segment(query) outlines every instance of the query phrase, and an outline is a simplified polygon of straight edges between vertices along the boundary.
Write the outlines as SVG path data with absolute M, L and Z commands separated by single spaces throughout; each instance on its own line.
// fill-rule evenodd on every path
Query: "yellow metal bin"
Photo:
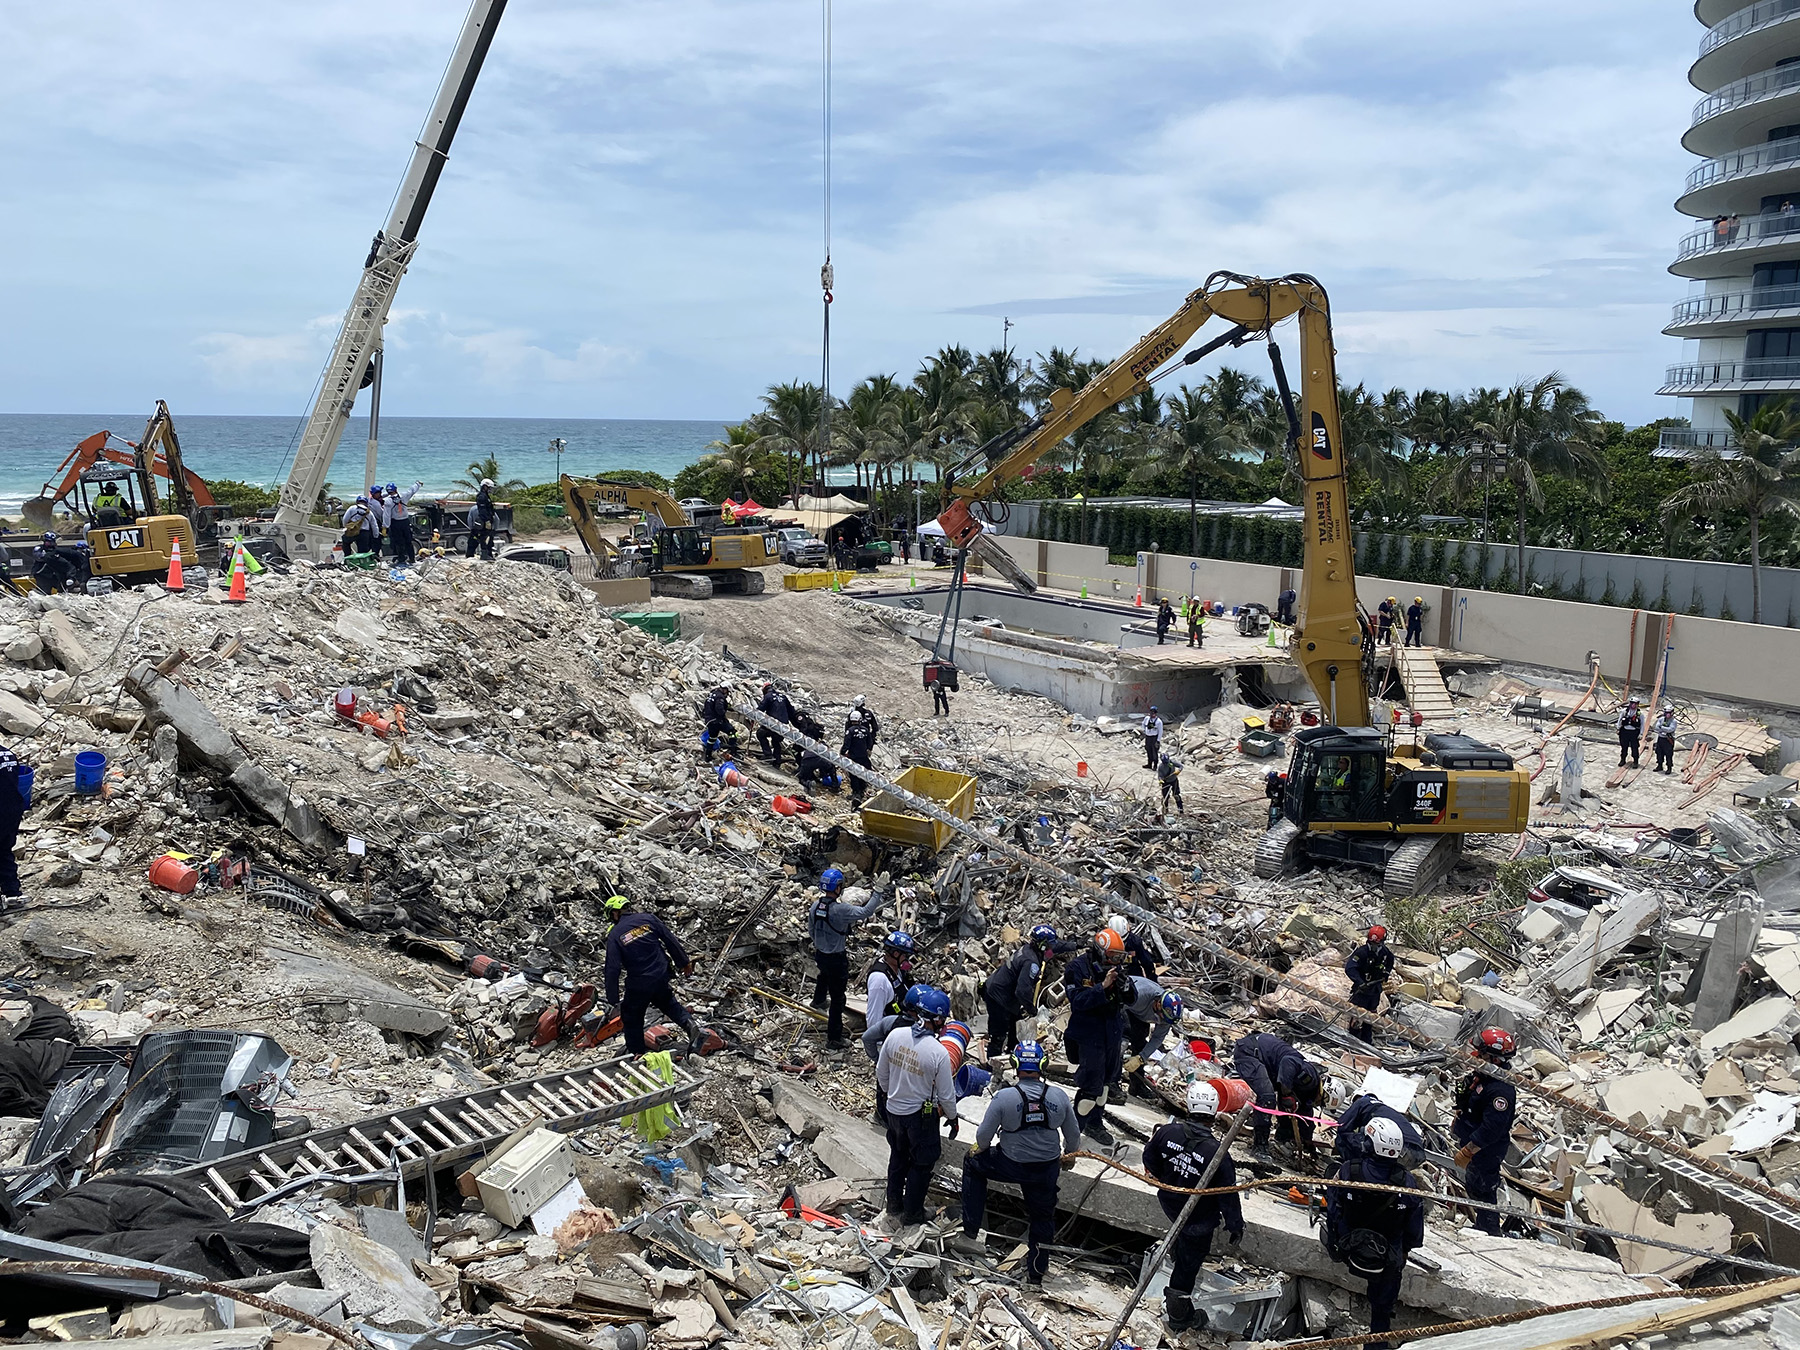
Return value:
M 893 842 L 937 850 L 941 849 L 955 831 L 949 825 L 911 810 L 904 801 L 884 791 L 872 796 L 862 810 L 863 827 L 868 835 Z M 966 821 L 972 818 L 977 782 L 972 776 L 920 766 L 913 766 L 904 770 L 895 781 L 907 791 L 934 802 L 949 814 Z

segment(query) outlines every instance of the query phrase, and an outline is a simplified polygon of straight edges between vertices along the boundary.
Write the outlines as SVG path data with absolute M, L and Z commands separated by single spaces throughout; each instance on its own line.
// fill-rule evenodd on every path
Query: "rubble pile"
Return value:
M 28 1238 L 255 1284 L 273 1302 L 384 1350 L 483 1343 L 550 1350 L 874 1342 L 903 1350 L 1093 1343 L 1124 1310 L 1144 1256 L 1168 1225 L 1140 1171 L 1142 1145 L 1249 1032 L 1277 1031 L 1324 1073 L 1326 1116 L 1371 1091 L 1416 1122 L 1427 1144 L 1418 1183 L 1439 1201 L 1401 1294 L 1411 1326 L 1800 1271 L 1800 844 L 1780 799 L 1740 811 L 1715 800 L 1649 825 L 1622 808 L 1544 820 L 1526 838 L 1472 838 L 1446 892 L 1400 901 L 1362 872 L 1321 870 L 1270 883 L 1252 875 L 1268 764 L 1237 749 L 1250 708 L 1234 702 L 1170 726 L 1189 810 L 1163 817 L 1132 725 L 1072 717 L 1047 701 L 966 678 L 952 719 L 933 718 L 910 680 L 916 650 L 877 607 L 820 592 L 683 606 L 697 637 L 664 643 L 601 608 L 590 591 L 548 567 L 435 558 L 398 573 L 303 567 L 259 577 L 245 606 L 205 593 L 0 598 L 0 729 L 36 773 L 19 853 L 29 904 L 0 916 L 0 1093 L 19 1082 L 0 1127 L 0 1257 Z M 807 913 L 825 867 L 848 874 L 847 900 L 886 897 L 851 956 L 894 927 L 916 938 L 915 976 L 946 989 L 980 1044 L 983 979 L 1041 922 L 1078 941 L 1128 909 L 1184 1016 L 1130 1099 L 1107 1107 L 1125 1169 L 1088 1156 L 1064 1174 L 1052 1279 L 1025 1297 L 1021 1208 L 997 1186 L 985 1260 L 949 1249 L 950 1223 L 892 1231 L 880 1222 L 886 1159 L 867 1059 L 826 1053 L 813 1001 Z M 936 851 L 871 835 L 844 795 L 816 794 L 790 816 L 773 799 L 800 795 L 790 769 L 762 761 L 747 727 L 736 753 L 702 754 L 699 702 L 721 683 L 748 705 L 771 679 L 836 734 L 856 692 L 882 719 L 875 773 L 925 765 L 979 779 L 972 828 Z M 1160 1276 L 1119 1334 L 1132 1347 L 1361 1333 L 1364 1287 L 1319 1246 L 1314 1202 L 1299 1183 L 1246 1194 L 1243 1242 L 1216 1245 L 1195 1299 L 1212 1324 L 1176 1337 L 1159 1319 Z M 51 1322 L 6 1322 L 7 1333 L 65 1339 L 179 1333 L 193 1350 L 329 1343 L 317 1326 L 210 1296 L 146 1303 L 79 1284 L 29 1288 Z M 613 894 L 656 907 L 695 963 L 677 991 L 718 1041 L 691 1055 L 662 1039 L 638 1062 L 605 1026 L 602 968 Z M 1468 1038 L 1490 1026 L 1513 1033 L 1521 1092 L 1502 1198 L 1510 1239 L 1474 1233 L 1448 1129 Z M 1373 922 L 1389 926 L 1398 963 L 1373 1045 L 1344 1029 L 1345 961 Z M 152 1184 L 180 1214 L 153 1237 L 95 1230 L 84 1187 Z M 1458 689 L 1472 729 L 1524 755 L 1544 739 L 1504 720 L 1513 691 L 1491 678 Z M 1238 1163 L 1240 1180 L 1320 1176 L 1332 1145 L 1330 1129 Z M 1054 969 L 1033 1031 L 1066 1084 L 1066 1000 Z M 166 1056 L 167 1100 L 206 1110 L 200 1131 L 135 1106 Z M 1754 1343 L 1795 1313 L 1751 1308 L 1707 1333 Z M 965 1137 L 948 1141 L 936 1199 L 952 1209 Z M 100 791 L 79 791 L 77 756 L 106 756 Z

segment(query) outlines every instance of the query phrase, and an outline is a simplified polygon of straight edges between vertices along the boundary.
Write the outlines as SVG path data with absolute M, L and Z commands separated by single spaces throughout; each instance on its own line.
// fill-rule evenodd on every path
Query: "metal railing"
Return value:
M 1659 432 L 1658 453 L 1686 453 L 1704 450 L 1724 451 L 1737 449 L 1736 437 L 1729 431 L 1701 431 L 1690 429 L 1664 428 Z
M 1699 55 L 1703 56 L 1721 45 L 1753 30 L 1786 18 L 1800 11 L 1800 0 L 1763 0 L 1728 16 L 1704 35 L 1699 46 Z
M 1749 290 L 1707 294 L 1690 297 L 1673 305 L 1671 325 L 1728 320 L 1767 311 L 1789 308 L 1800 308 L 1800 284 L 1756 288 Z
M 1734 217 L 1723 218 L 1685 236 L 1678 245 L 1677 261 L 1705 252 L 1750 245 L 1761 242 L 1787 241 L 1800 243 L 1800 210 L 1792 213 L 1772 213 L 1739 220 Z
M 1800 135 L 1767 142 L 1750 149 L 1704 161 L 1687 176 L 1684 192 L 1691 192 L 1708 185 L 1786 166 L 1800 160 Z
M 1800 87 L 1800 63 L 1761 73 L 1733 82 L 1697 102 L 1693 110 L 1690 127 L 1733 108 Z
M 1793 381 L 1800 385 L 1800 358 L 1762 358 L 1756 359 L 1685 364 L 1668 367 L 1663 388 L 1681 388 L 1745 383 L 1759 381 Z

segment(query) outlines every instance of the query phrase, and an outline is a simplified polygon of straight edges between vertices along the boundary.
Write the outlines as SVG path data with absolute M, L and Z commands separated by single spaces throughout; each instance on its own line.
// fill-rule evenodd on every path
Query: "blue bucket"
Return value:
M 91 750 L 76 753 L 74 774 L 75 790 L 79 795 L 96 795 L 101 792 L 108 760 L 104 752 Z
M 23 800 L 25 809 L 29 809 L 32 803 L 32 798 L 35 776 L 35 769 L 29 765 L 21 764 L 18 769 L 16 779 L 18 789 Z

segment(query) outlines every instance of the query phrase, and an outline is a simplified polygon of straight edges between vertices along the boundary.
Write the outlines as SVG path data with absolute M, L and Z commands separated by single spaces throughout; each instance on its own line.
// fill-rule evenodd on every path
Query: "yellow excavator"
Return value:
M 959 616 L 964 562 L 971 551 L 1028 594 L 1036 584 L 995 541 L 989 528 L 1006 520 L 1005 490 L 1045 453 L 1096 415 L 1153 387 L 1153 381 L 1224 347 L 1264 340 L 1288 430 L 1287 453 L 1297 461 L 1304 487 L 1304 563 L 1290 651 L 1320 701 L 1324 724 L 1298 731 L 1280 813 L 1257 846 L 1256 872 L 1265 879 L 1279 876 L 1304 860 L 1345 863 L 1381 871 L 1388 893 L 1413 896 L 1446 877 L 1469 833 L 1521 833 L 1528 823 L 1529 777 L 1506 753 L 1460 735 L 1413 735 L 1412 727 L 1375 727 L 1370 696 L 1373 650 L 1368 617 L 1358 604 L 1328 296 L 1317 279 L 1301 273 L 1270 280 L 1217 271 L 1170 317 L 1077 392 L 1056 390 L 1039 416 L 985 444 L 952 471 L 952 502 L 937 519 L 958 556 L 931 664 L 936 678 L 954 683 L 955 616 Z M 1290 385 L 1273 329 L 1289 318 L 1296 320 L 1301 363 L 1298 399 Z M 1215 315 L 1234 326 L 1174 361 L 1187 340 Z M 980 475 L 962 483 L 960 474 L 980 466 Z
M 707 599 L 718 589 L 753 595 L 765 591 L 763 569 L 779 560 L 768 553 L 762 531 L 743 527 L 703 528 L 694 524 L 677 501 L 658 489 L 632 484 L 564 475 L 558 479 L 567 512 L 585 551 L 616 576 L 649 576 L 654 593 L 693 599 Z M 647 533 L 642 543 L 617 544 L 599 532 L 599 516 L 621 510 L 641 511 Z

